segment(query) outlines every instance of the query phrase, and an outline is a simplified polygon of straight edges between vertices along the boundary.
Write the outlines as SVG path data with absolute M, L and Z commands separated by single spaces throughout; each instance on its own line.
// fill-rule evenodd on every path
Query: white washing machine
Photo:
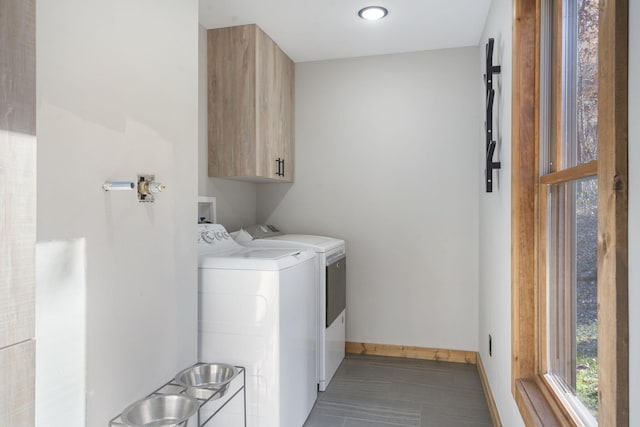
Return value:
M 233 233 L 241 244 L 248 247 L 273 247 L 310 249 L 316 252 L 318 256 L 316 263 L 316 284 L 318 296 L 318 304 L 316 308 L 316 316 L 318 359 L 317 372 L 318 390 L 324 391 L 333 377 L 345 355 L 346 292 L 346 246 L 344 240 L 330 237 L 312 235 L 292 234 L 284 234 L 273 225 L 255 225 Z
M 199 361 L 204 362 L 221 362 L 244 366 L 246 370 L 247 424 L 251 427 L 302 427 L 317 398 L 316 375 L 316 320 L 313 312 L 307 309 L 316 303 L 315 282 L 315 253 L 309 250 L 248 248 L 237 244 L 220 224 L 199 224 L 198 228 L 199 264 Z

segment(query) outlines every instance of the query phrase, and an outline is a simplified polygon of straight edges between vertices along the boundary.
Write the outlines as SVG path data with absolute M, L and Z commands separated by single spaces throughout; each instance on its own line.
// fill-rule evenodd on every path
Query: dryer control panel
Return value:
M 273 225 L 263 224 L 259 224 L 243 228 L 243 229 L 251 235 L 255 239 L 259 239 L 272 237 L 284 234 L 280 230 Z

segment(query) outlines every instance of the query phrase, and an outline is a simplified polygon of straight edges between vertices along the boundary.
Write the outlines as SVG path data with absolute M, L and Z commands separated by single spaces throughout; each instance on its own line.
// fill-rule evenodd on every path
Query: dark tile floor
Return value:
M 396 426 L 445 427 L 476 427 L 493 426 L 480 379 L 475 365 L 373 356 L 352 355 L 348 354 L 325 392 L 319 393 L 317 401 L 304 427 L 392 427 Z

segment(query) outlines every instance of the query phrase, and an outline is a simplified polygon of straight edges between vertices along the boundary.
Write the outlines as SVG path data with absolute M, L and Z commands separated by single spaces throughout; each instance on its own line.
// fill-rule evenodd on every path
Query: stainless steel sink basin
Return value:
M 238 374 L 238 369 L 231 365 L 220 363 L 204 363 L 186 369 L 177 374 L 175 378 L 176 382 L 186 388 L 189 395 L 200 399 L 218 399 L 224 396 L 228 390 L 229 384 Z
M 130 405 L 122 412 L 121 417 L 122 421 L 126 424 L 133 427 L 169 427 L 184 426 L 187 422 L 197 411 L 199 407 L 199 402 L 194 398 L 184 395 L 154 395 L 138 401 Z

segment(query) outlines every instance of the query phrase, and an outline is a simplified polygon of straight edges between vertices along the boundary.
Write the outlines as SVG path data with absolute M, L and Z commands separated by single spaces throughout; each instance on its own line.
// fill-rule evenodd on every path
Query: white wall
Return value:
M 196 361 L 197 280 L 195 234 L 197 171 L 197 81 L 198 5 L 196 0 L 113 0 L 64 0 L 38 3 L 37 13 L 38 163 L 38 242 L 84 240 L 84 253 L 73 257 L 86 259 L 86 426 L 103 426 L 125 406 L 161 385 L 180 369 Z M 106 179 L 133 180 L 138 173 L 154 173 L 169 189 L 158 196 L 155 204 L 138 204 L 133 192 L 103 192 L 101 185 Z
M 630 427 L 640 427 L 640 308 L 640 245 L 640 103 L 640 29 L 638 25 L 640 21 L 640 2 L 636 0 L 631 0 L 629 15 L 629 42 L 629 145 L 629 211 L 628 216 L 629 226 L 629 297 L 630 391 Z
M 494 38 L 494 64 L 501 66 L 501 73 L 496 76 L 494 87 L 496 94 L 494 104 L 494 133 L 498 143 L 495 158 L 500 161 L 502 168 L 493 176 L 499 180 L 492 193 L 485 193 L 482 188 L 479 201 L 480 229 L 480 278 L 479 351 L 504 426 L 521 426 L 523 422 L 511 393 L 511 206 L 511 135 L 512 59 L 512 0 L 493 0 L 478 51 L 478 60 L 484 72 L 485 56 L 485 44 L 489 38 Z M 482 101 L 477 108 L 484 115 L 479 129 L 478 140 L 484 141 L 485 88 L 480 76 L 477 90 L 481 92 Z M 492 356 L 488 356 L 488 335 L 492 334 Z M 484 159 L 484 149 L 477 161 L 481 163 Z
M 248 182 L 236 181 L 227 179 L 213 178 L 208 177 L 208 130 L 207 79 L 207 42 L 206 29 L 199 25 L 199 44 L 198 111 L 198 138 L 199 142 L 198 161 L 198 190 L 200 196 L 215 196 L 217 207 L 217 222 L 224 225 L 229 231 L 236 230 L 244 226 L 256 224 L 256 184 Z
M 296 184 L 262 184 L 258 186 L 258 221 L 276 224 L 286 231 L 334 236 L 346 239 L 348 251 L 347 340 L 354 341 L 468 350 L 477 350 L 478 276 L 478 191 L 481 174 L 478 160 L 479 94 L 479 69 L 475 47 L 426 52 L 296 64 Z

